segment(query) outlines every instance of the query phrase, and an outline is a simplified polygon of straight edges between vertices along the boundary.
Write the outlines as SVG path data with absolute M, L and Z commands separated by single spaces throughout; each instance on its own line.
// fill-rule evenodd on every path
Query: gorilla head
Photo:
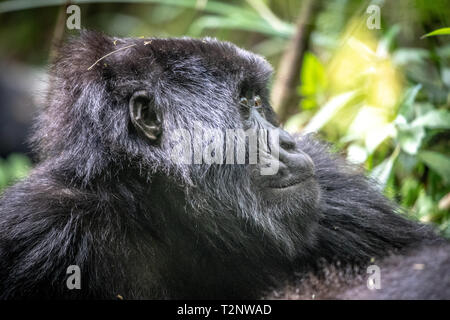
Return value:
M 55 70 L 50 106 L 42 121 L 38 143 L 42 154 L 49 158 L 63 157 L 71 167 L 76 162 L 75 175 L 86 183 L 112 174 L 124 167 L 134 169 L 147 179 L 148 201 L 174 205 L 173 213 L 180 219 L 191 219 L 185 225 L 196 229 L 199 235 L 209 237 L 212 242 L 221 237 L 221 245 L 233 250 L 257 245 L 263 237 L 280 250 L 294 256 L 310 239 L 316 217 L 314 213 L 320 195 L 311 158 L 297 147 L 294 138 L 280 128 L 269 103 L 268 82 L 272 69 L 264 59 L 230 44 L 210 39 L 115 39 L 92 33 L 86 33 L 65 48 Z M 278 136 L 280 147 L 274 160 L 275 174 L 261 175 L 260 161 L 249 165 L 249 136 L 244 145 L 238 133 L 249 133 L 248 129 L 265 130 Z M 240 146 L 247 150 L 244 164 L 227 163 L 226 138 L 234 138 L 236 152 Z M 207 162 L 207 146 L 214 138 L 225 142 L 216 149 L 216 161 Z M 182 152 L 189 146 L 192 141 L 192 157 L 179 162 L 182 156 L 174 152 L 181 146 Z M 118 51 L 93 64 L 93 62 L 116 50 Z
M 327 152 L 326 148 L 309 136 L 294 138 L 280 128 L 269 104 L 268 84 L 271 68 L 264 59 L 230 44 L 210 39 L 154 39 L 110 38 L 94 32 L 85 32 L 64 47 L 53 69 L 47 106 L 38 120 L 33 141 L 42 161 L 28 179 L 9 189 L 1 200 L 0 247 L 0 297 L 21 297 L 25 296 L 58 297 L 111 298 L 119 294 L 126 298 L 226 298 L 260 297 L 263 291 L 286 276 L 317 269 L 319 261 L 366 264 L 372 259 L 435 237 L 429 229 L 406 220 L 395 213 L 396 209 L 360 174 Z M 69 291 L 65 286 L 66 267 L 77 264 L 82 272 L 82 290 Z

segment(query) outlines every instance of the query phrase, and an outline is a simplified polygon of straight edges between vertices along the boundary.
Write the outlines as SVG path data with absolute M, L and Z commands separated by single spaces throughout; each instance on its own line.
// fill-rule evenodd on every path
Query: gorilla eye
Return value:
M 241 97 L 240 100 L 239 104 L 243 107 L 249 108 L 249 103 L 247 98 L 245 97 Z
M 250 114 L 251 108 L 250 104 L 247 98 L 245 97 L 241 97 L 239 102 L 240 108 L 240 112 L 244 119 L 246 119 L 248 118 Z
M 260 97 L 257 94 L 254 98 L 254 106 L 258 108 L 262 106 L 262 102 Z

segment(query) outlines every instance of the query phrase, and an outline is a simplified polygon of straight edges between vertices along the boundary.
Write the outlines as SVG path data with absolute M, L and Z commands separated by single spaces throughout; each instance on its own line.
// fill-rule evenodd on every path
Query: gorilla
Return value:
M 328 150 L 328 146 L 311 135 L 293 137 L 280 127 L 270 106 L 268 84 L 272 67 L 262 58 L 228 43 L 208 38 L 202 39 L 113 38 L 96 32 L 84 31 L 64 45 L 52 69 L 46 105 L 37 119 L 31 142 L 40 160 L 28 178 L 5 190 L 0 201 L 0 299 L 215 299 L 280 298 L 445 299 L 450 299 L 450 245 L 428 226 L 406 219 L 403 211 L 381 194 L 375 182 Z M 174 150 L 184 138 L 195 137 L 195 126 L 220 132 L 257 130 L 267 130 L 267 141 L 277 142 L 255 152 L 259 159 L 265 158 L 278 169 L 274 174 L 262 174 L 263 161 L 251 162 L 251 152 L 245 152 L 244 163 L 222 163 L 225 156 L 235 160 L 236 152 L 228 147 L 216 148 L 200 161 L 180 161 Z M 366 285 L 368 265 L 379 266 L 382 287 L 371 291 Z M 179 148 L 184 152 L 194 144 L 205 146 L 216 137 L 202 135 Z M 70 285 L 74 265 L 79 271 L 79 286 Z M 248 135 L 243 146 L 251 145 Z

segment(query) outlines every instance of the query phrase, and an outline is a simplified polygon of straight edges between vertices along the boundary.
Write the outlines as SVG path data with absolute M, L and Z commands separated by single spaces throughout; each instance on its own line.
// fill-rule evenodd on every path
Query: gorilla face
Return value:
M 129 110 L 131 122 L 140 140 L 146 143 L 140 148 L 144 158 L 151 154 L 151 172 L 156 172 L 171 189 L 177 186 L 178 190 L 157 195 L 166 199 L 168 203 L 180 203 L 171 195 L 183 193 L 184 203 L 177 210 L 194 218 L 201 217 L 203 227 L 212 233 L 211 237 L 219 236 L 235 247 L 236 235 L 243 234 L 246 241 L 255 241 L 244 228 L 248 226 L 261 240 L 261 233 L 272 240 L 275 246 L 291 255 L 296 255 L 299 248 L 310 240 L 317 217 L 313 216 L 319 199 L 319 190 L 311 158 L 297 147 L 295 139 L 279 126 L 268 100 L 267 83 L 271 68 L 262 58 L 227 43 L 220 43 L 214 40 L 168 40 L 152 39 L 138 60 L 148 59 L 149 64 L 145 73 L 140 73 L 141 82 L 129 94 Z M 160 154 L 160 160 L 154 161 L 154 154 Z M 140 82 L 133 76 L 132 82 Z M 158 167 L 155 163 L 166 164 Z M 169 168 L 167 159 L 171 159 Z

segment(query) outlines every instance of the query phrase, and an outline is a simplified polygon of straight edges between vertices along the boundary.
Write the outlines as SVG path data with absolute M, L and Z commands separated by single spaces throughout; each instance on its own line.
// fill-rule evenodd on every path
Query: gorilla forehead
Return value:
M 162 73 L 171 80 L 191 80 L 196 81 L 200 75 L 203 81 L 215 79 L 219 81 L 238 80 L 242 83 L 252 83 L 252 86 L 265 87 L 272 72 L 270 64 L 263 58 L 240 48 L 228 42 L 221 42 L 211 38 L 198 39 L 184 38 L 167 39 L 155 38 L 141 39 L 128 38 L 124 39 L 112 39 L 116 42 L 116 46 L 124 47 L 132 45 L 133 47 L 122 54 L 118 54 L 114 59 L 117 67 L 116 73 L 122 75 L 125 68 L 134 76 L 153 76 L 157 78 Z M 121 55 L 127 55 L 127 59 L 121 59 Z

